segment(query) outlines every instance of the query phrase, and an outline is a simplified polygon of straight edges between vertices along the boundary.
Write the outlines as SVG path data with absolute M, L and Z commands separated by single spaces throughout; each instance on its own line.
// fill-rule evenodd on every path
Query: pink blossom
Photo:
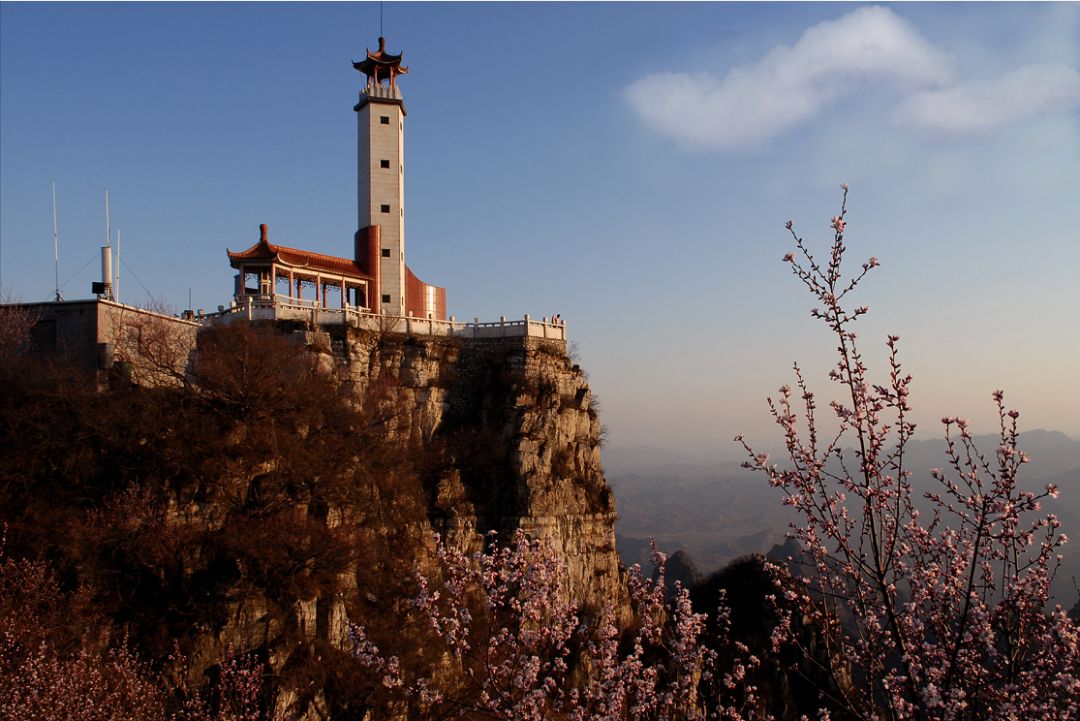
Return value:
M 829 377 L 842 385 L 842 400 L 829 401 L 839 421 L 839 433 L 826 442 L 817 425 L 812 396 L 795 366 L 804 408 L 794 409 L 789 395 L 769 405 L 785 444 L 788 464 L 749 464 L 784 494 L 782 502 L 800 515 L 791 532 L 801 547 L 806 593 L 786 596 L 803 607 L 782 617 L 772 636 L 774 650 L 788 646 L 802 654 L 807 667 L 818 668 L 847 685 L 838 701 L 845 717 L 944 720 L 1005 718 L 1076 719 L 1080 714 L 1080 628 L 1059 609 L 1049 612 L 1050 585 L 1061 559 L 1054 551 L 1068 540 L 1054 514 L 1039 515 L 1039 495 L 1023 489 L 1016 474 L 1031 457 L 1018 447 L 1017 412 L 1004 410 L 1001 390 L 992 393 L 1001 419 L 996 464 L 977 448 L 966 418 L 944 415 L 946 464 L 929 469 L 935 486 L 924 495 L 932 513 L 920 514 L 915 504 L 923 500 L 911 486 L 910 374 L 901 371 L 896 336 L 890 336 L 885 380 L 874 383 L 846 325 L 863 309 L 847 315 L 842 302 L 863 275 L 844 282 L 842 273 L 844 210 L 832 220 L 835 233 L 828 267 L 815 276 L 796 274 L 825 310 L 815 313 L 828 327 L 839 358 Z M 827 656 L 814 655 L 794 630 L 798 618 L 818 628 Z M 760 457 L 745 441 L 740 441 L 751 460 Z M 1056 498 L 1058 488 L 1049 485 L 1044 495 Z M 878 262 L 872 257 L 863 273 Z M 805 427 L 794 425 L 801 414 Z
M 363 627 L 354 625 L 354 658 L 383 678 L 383 686 L 393 694 L 391 708 L 410 708 L 410 717 L 485 718 L 530 721 L 564 717 L 568 721 L 643 721 L 678 718 L 743 720 L 743 709 L 757 708 L 756 689 L 746 683 L 747 672 L 762 663 L 743 645 L 728 641 L 726 673 L 717 673 L 718 654 L 701 644 L 706 616 L 693 611 L 688 591 L 676 581 L 669 601 L 665 579 L 665 556 L 654 548 L 656 580 L 645 580 L 638 565 L 630 568 L 626 585 L 639 622 L 632 638 L 623 639 L 609 610 L 595 627 L 588 625 L 576 607 L 567 601 L 561 580 L 567 571 L 551 547 L 518 531 L 508 545 L 468 556 L 436 539 L 436 554 L 443 578 L 439 592 L 430 590 L 436 582 L 417 577 L 418 593 L 413 603 L 442 642 L 448 655 L 460 661 L 466 678 L 462 684 L 445 687 L 449 678 L 405 676 L 396 657 L 385 658 L 367 639 Z M 473 594 L 479 594 L 486 616 L 477 618 L 463 612 Z M 727 637 L 729 612 L 722 601 L 715 620 L 722 639 Z M 583 678 L 570 670 L 579 661 L 592 671 Z M 715 712 L 702 716 L 707 691 Z M 437 706 L 446 700 L 453 702 L 443 710 Z M 575 646 L 583 656 L 573 656 Z

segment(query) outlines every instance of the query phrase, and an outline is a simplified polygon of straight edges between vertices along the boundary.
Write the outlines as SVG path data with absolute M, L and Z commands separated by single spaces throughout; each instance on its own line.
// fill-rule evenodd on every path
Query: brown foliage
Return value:
M 332 685 L 337 704 L 357 703 L 367 689 L 323 640 L 309 641 L 296 623 L 295 602 L 336 597 L 349 589 L 342 581 L 352 571 L 366 601 L 352 604 L 359 618 L 389 620 L 419 544 L 417 530 L 427 510 L 417 473 L 403 458 L 401 441 L 391 441 L 398 397 L 392 383 L 374 384 L 368 398 L 358 400 L 339 389 L 336 379 L 317 368 L 315 354 L 271 329 L 239 324 L 204 331 L 185 383 L 151 387 L 120 383 L 104 394 L 72 370 L 35 363 L 0 363 L 0 381 L 11 390 L 0 397 L 0 442 L 6 450 L 0 469 L 0 520 L 10 523 L 10 546 L 17 555 L 49 561 L 55 585 L 65 598 L 65 613 L 57 615 L 54 647 L 74 659 L 86 638 L 105 639 L 126 627 L 137 651 L 154 664 L 168 663 L 175 638 L 190 652 L 200 629 L 221 630 L 244 599 L 264 599 L 278 631 L 269 641 L 290 651 L 273 684 L 296 688 L 318 678 Z M 209 669 L 195 668 L 194 678 L 204 678 Z

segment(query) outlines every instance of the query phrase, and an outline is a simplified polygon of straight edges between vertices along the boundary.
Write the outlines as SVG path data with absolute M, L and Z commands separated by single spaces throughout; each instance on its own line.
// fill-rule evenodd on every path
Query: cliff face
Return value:
M 567 596 L 588 614 L 611 609 L 620 623 L 627 624 L 631 615 L 625 580 L 615 546 L 615 501 L 600 468 L 601 425 L 585 375 L 567 356 L 563 342 L 531 338 L 468 340 L 369 333 L 335 328 L 330 332 L 295 331 L 292 338 L 317 356 L 320 369 L 338 380 L 340 392 L 348 394 L 401 454 L 380 463 L 392 487 L 398 475 L 405 486 L 418 480 L 421 511 L 404 524 L 385 506 L 409 503 L 393 490 L 347 511 L 336 521 L 331 507 L 327 522 L 359 529 L 353 541 L 360 551 L 335 588 L 297 600 L 290 620 L 274 621 L 273 604 L 251 597 L 233 607 L 225 626 L 196 646 L 205 664 L 231 645 L 235 650 L 266 649 L 274 672 L 302 663 L 320 647 L 348 648 L 349 620 L 363 622 L 389 610 L 391 617 L 409 614 L 402 593 L 408 594 L 408 579 L 387 580 L 380 570 L 408 567 L 426 574 L 434 573 L 434 533 L 468 553 L 483 548 L 485 535 L 493 530 L 505 539 L 518 528 L 551 544 L 564 564 Z M 326 696 L 318 692 L 299 701 L 311 711 L 326 704 Z M 298 701 L 293 691 L 281 691 L 278 707 Z
M 432 449 L 438 460 L 429 474 L 431 527 L 463 549 L 479 549 L 486 531 L 508 535 L 518 528 L 551 543 L 565 562 L 569 597 L 585 609 L 612 607 L 626 619 L 627 598 L 614 540 L 615 502 L 601 470 L 600 449 L 602 428 L 584 372 L 567 357 L 564 342 L 533 338 L 473 340 L 391 336 L 340 330 L 335 334 L 306 334 L 307 346 L 321 355 L 320 364 L 335 373 L 352 395 L 374 415 L 379 407 L 400 409 L 387 432 L 400 438 L 406 447 Z
M 140 386 L 136 377 L 115 372 L 89 377 L 28 358 L 0 365 L 0 378 L 11 391 L 0 398 L 0 438 L 9 454 L 0 470 L 0 519 L 7 528 L 6 554 L 47 559 L 64 589 L 55 604 L 77 631 L 55 629 L 57 645 L 86 642 L 103 647 L 126 637 L 136 653 L 177 680 L 185 675 L 197 686 L 214 681 L 225 658 L 250 654 L 267 663 L 274 705 L 309 718 L 351 718 L 380 692 L 380 679 L 350 660 L 350 621 L 362 624 L 384 652 L 408 659 L 418 673 L 452 674 L 408 600 L 417 592 L 416 572 L 438 581 L 434 534 L 463 551 L 481 550 L 492 530 L 505 539 L 517 529 L 549 542 L 563 563 L 566 595 L 587 614 L 610 610 L 625 624 L 631 614 L 614 540 L 615 505 L 600 466 L 601 425 L 586 379 L 558 341 L 531 338 L 461 339 L 378 333 L 350 328 L 260 327 L 238 324 L 201 331 L 190 377 Z M 172 662 L 175 641 L 187 664 Z M 141 334 L 151 349 L 156 336 Z

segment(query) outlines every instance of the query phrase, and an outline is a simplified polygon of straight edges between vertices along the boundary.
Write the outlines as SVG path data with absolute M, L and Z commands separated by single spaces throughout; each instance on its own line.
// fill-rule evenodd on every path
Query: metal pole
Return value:
M 121 264 L 120 245 L 120 231 L 118 230 L 117 234 L 116 263 L 116 279 L 114 289 L 114 298 L 116 302 L 120 302 L 120 295 L 119 291 L 120 285 Z
M 58 229 L 56 199 L 56 184 L 55 179 L 52 182 L 52 207 L 53 223 L 54 255 L 55 294 L 55 299 L 58 303 L 61 299 L 59 282 L 58 259 Z

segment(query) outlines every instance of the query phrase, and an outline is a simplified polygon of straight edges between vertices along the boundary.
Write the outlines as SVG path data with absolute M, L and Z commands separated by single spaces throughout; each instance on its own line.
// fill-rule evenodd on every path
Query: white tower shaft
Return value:
M 395 87 L 369 85 L 362 90 L 357 108 L 358 124 L 358 227 L 380 226 L 381 244 L 379 256 L 380 298 L 371 299 L 371 307 L 378 307 L 382 313 L 401 316 L 405 315 L 406 300 L 404 190 L 404 153 L 403 130 L 405 111 L 399 90 Z

